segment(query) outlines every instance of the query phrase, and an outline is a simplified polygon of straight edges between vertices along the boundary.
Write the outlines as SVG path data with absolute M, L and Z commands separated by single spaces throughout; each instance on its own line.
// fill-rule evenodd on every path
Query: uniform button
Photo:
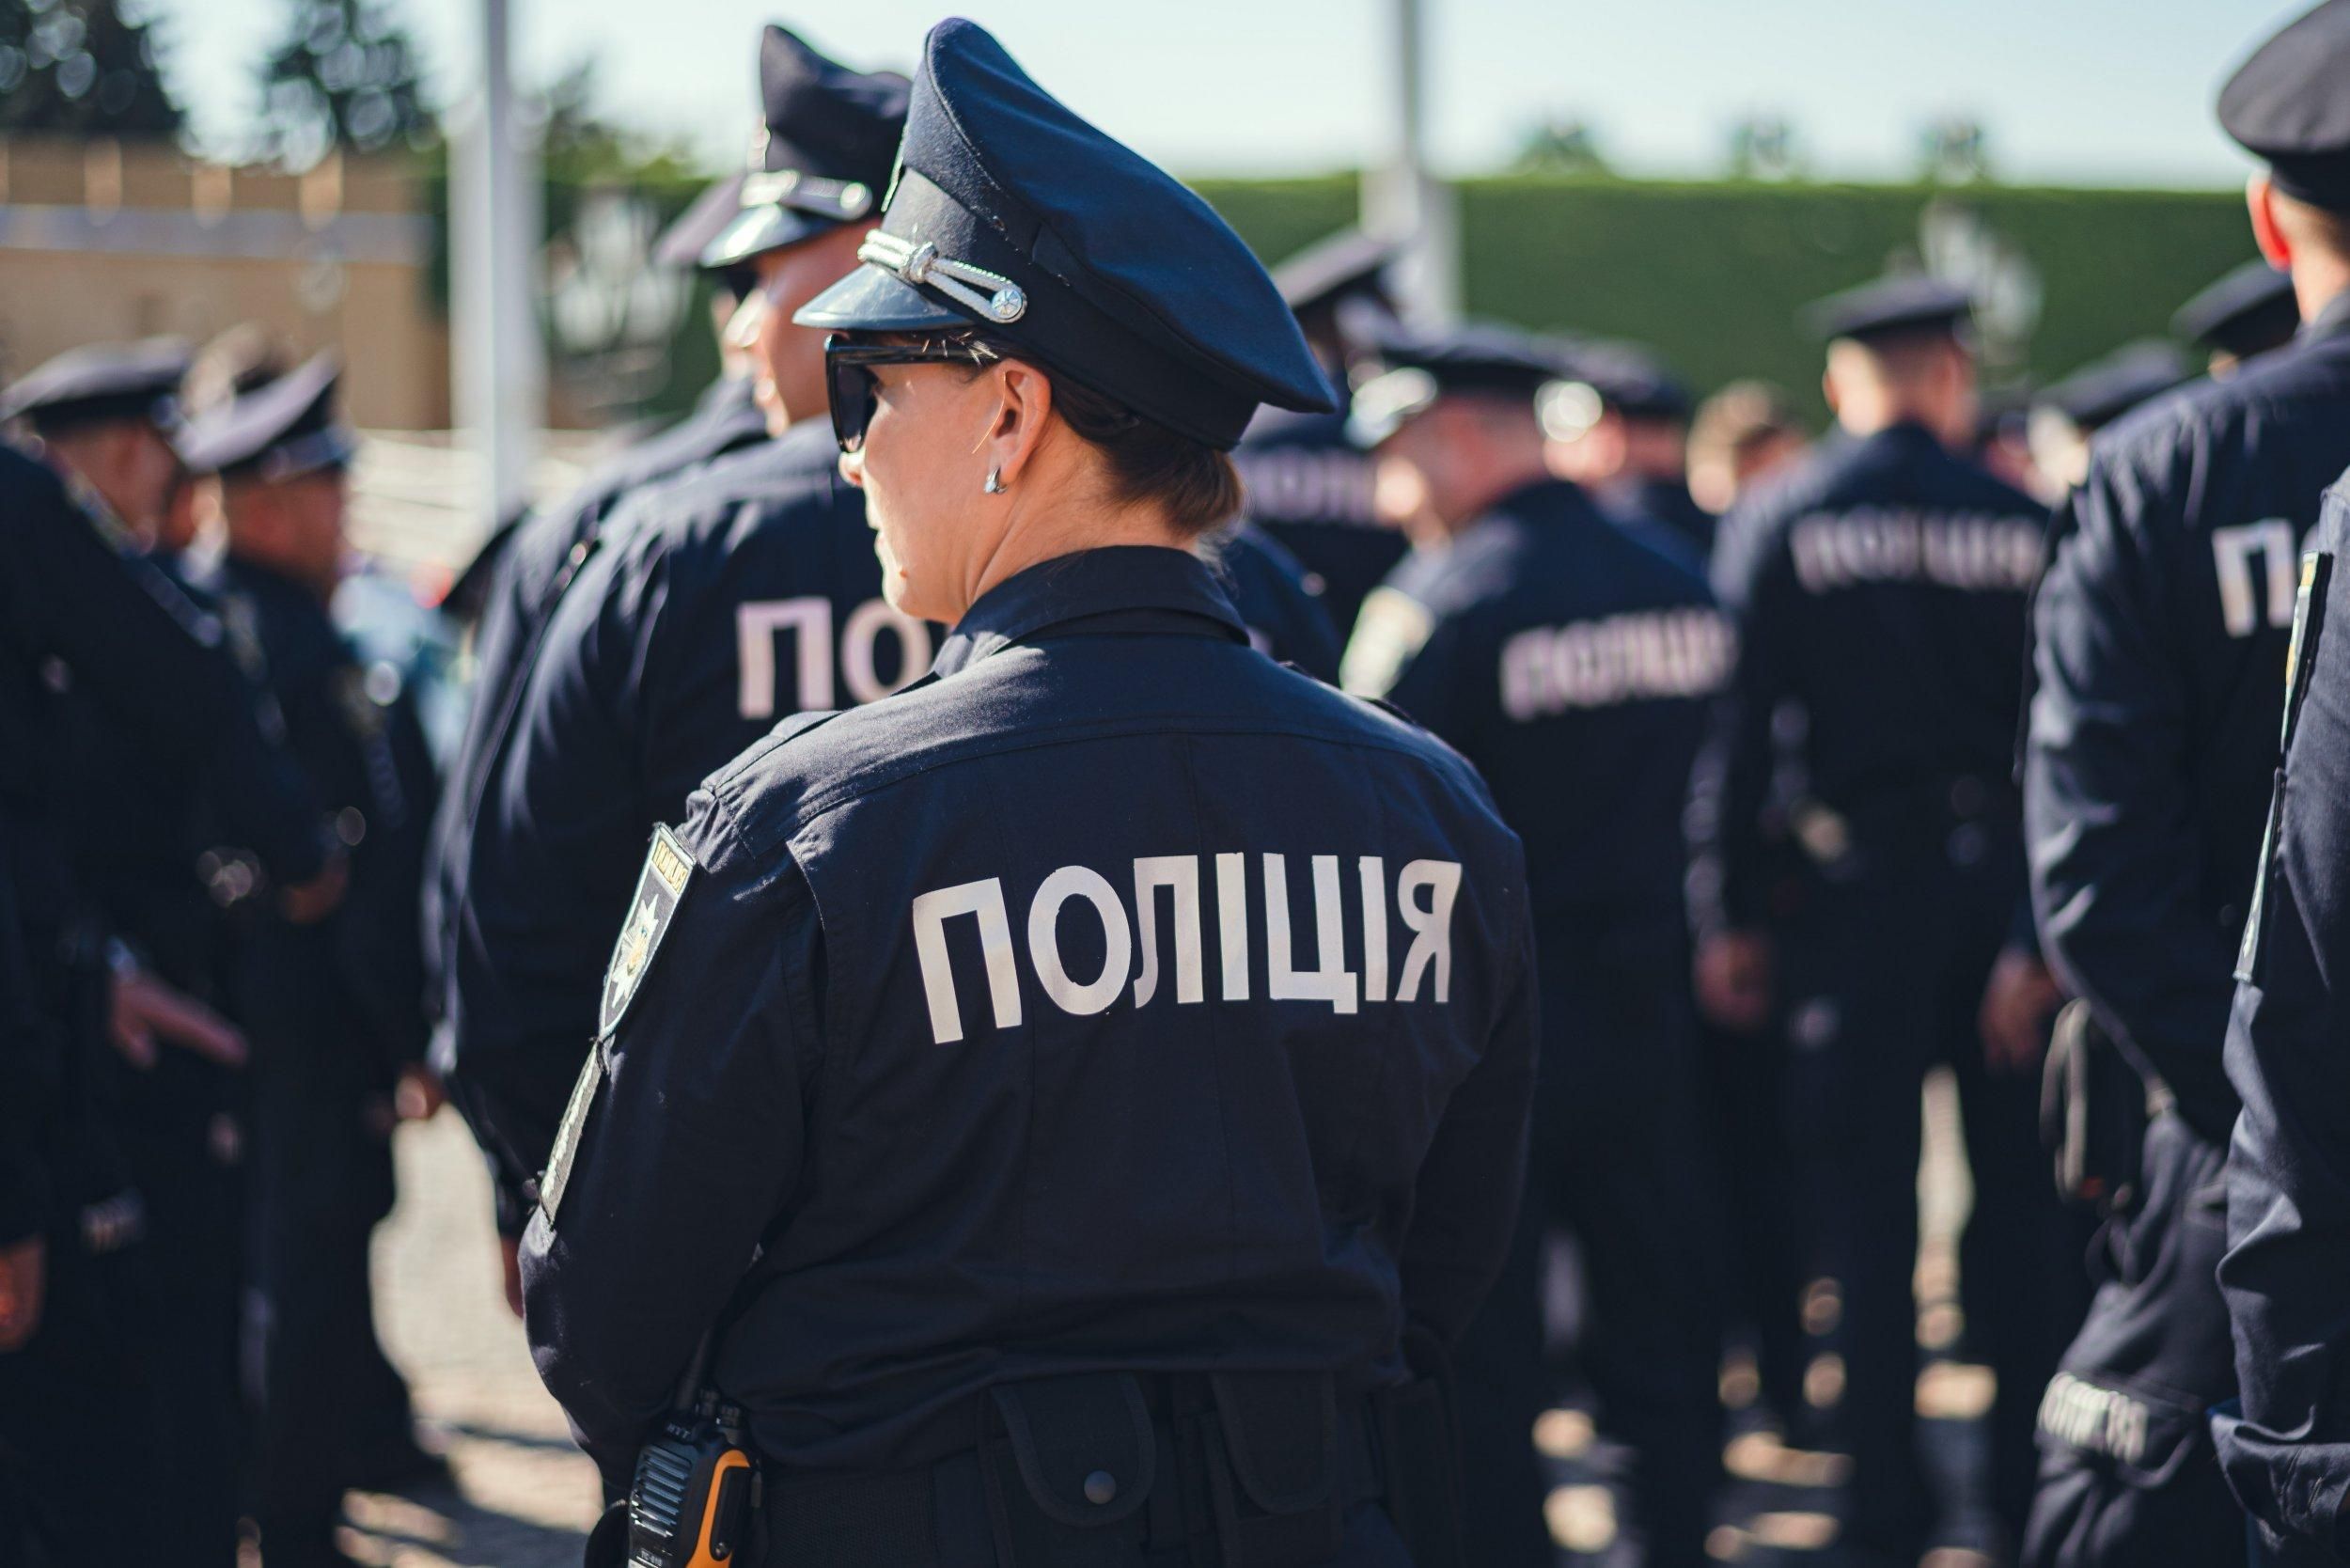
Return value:
M 1097 1470 L 1089 1474 L 1084 1481 L 1084 1493 L 1088 1500 L 1097 1506 L 1106 1506 L 1116 1498 L 1119 1484 L 1109 1472 Z

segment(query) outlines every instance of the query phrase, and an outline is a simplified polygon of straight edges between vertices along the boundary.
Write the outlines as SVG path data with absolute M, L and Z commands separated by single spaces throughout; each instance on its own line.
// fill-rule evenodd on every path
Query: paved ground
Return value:
M 431 1122 L 403 1126 L 398 1139 L 400 1203 L 376 1238 L 379 1321 L 387 1351 L 410 1379 L 429 1435 L 446 1441 L 457 1477 L 458 1496 L 423 1494 L 413 1499 L 352 1495 L 349 1512 L 358 1527 L 344 1546 L 363 1561 L 398 1568 L 573 1568 L 599 1500 L 594 1468 L 571 1444 L 560 1412 L 539 1384 L 516 1321 L 503 1304 L 486 1175 L 462 1123 L 446 1109 Z

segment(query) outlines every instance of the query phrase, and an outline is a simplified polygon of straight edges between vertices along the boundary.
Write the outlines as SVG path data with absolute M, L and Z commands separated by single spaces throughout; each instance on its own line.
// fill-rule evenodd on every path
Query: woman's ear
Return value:
M 986 440 L 991 464 L 1004 488 L 1010 489 L 1026 469 L 1044 434 L 1052 404 L 1051 383 L 1039 369 L 1019 360 L 1004 360 L 996 366 L 993 377 L 998 391 L 998 404 Z
M 2253 175 L 2248 182 L 2247 202 L 2257 248 L 2271 265 L 2280 270 L 2289 270 L 2293 258 L 2290 239 L 2278 220 L 2274 201 L 2275 195 L 2270 178 L 2265 173 Z

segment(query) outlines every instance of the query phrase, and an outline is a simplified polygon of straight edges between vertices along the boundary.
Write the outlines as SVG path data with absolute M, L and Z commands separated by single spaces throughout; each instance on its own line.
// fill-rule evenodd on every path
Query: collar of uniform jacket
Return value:
M 2302 325 L 2298 337 L 2303 342 L 2350 334 L 2350 288 L 2338 293 Z
M 1102 621 L 1085 631 L 1174 630 L 1246 642 L 1248 636 L 1237 611 L 1204 562 L 1188 552 L 1155 546 L 1110 546 L 1060 557 L 1025 570 L 988 590 L 969 608 L 944 643 L 932 669 L 939 677 L 950 676 L 1010 645 L 1077 621 Z

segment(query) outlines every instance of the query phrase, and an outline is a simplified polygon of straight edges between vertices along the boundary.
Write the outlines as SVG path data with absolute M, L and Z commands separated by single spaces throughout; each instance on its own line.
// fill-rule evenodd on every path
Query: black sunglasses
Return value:
M 951 337 L 936 337 L 911 343 L 880 343 L 858 341 L 840 332 L 828 335 L 824 345 L 828 397 L 833 425 L 840 450 L 845 453 L 860 450 L 874 408 L 877 383 L 870 370 L 876 366 L 935 363 L 986 364 L 996 356 L 974 342 Z

